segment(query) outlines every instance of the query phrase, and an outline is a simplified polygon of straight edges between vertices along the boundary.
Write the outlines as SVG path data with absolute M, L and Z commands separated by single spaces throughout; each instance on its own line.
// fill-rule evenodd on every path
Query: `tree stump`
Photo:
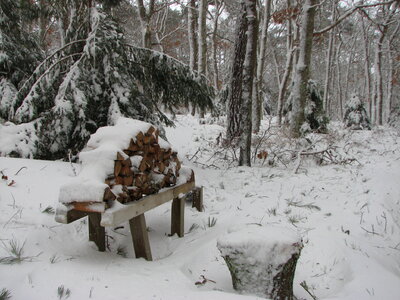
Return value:
M 293 300 L 293 280 L 297 261 L 303 246 L 301 238 L 296 232 L 284 228 L 272 226 L 265 227 L 257 225 L 247 225 L 239 230 L 234 230 L 219 238 L 217 245 L 228 267 L 232 277 L 233 288 L 239 292 L 251 294 L 276 300 Z

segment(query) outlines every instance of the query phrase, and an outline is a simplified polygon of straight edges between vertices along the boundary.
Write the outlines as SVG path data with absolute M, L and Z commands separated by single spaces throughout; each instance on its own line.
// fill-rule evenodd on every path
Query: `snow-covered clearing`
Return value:
M 56 223 L 49 207 L 55 208 L 58 199 L 59 187 L 75 175 L 70 163 L 6 158 L 0 158 L 0 170 L 9 177 L 0 181 L 0 260 L 10 256 L 10 245 L 16 243 L 23 248 L 22 262 L 14 264 L 0 263 L 0 289 L 5 288 L 10 291 L 13 299 L 57 299 L 59 286 L 70 290 L 69 299 L 261 299 L 253 296 L 236 294 L 232 287 L 230 274 L 216 246 L 217 239 L 233 226 L 251 223 L 285 226 L 300 233 L 305 244 L 300 257 L 295 275 L 294 292 L 298 299 L 313 299 L 300 285 L 304 280 L 312 293 L 319 299 L 400 299 L 400 137 L 398 133 L 385 128 L 371 131 L 354 132 L 351 136 L 353 151 L 361 164 L 352 164 L 319 166 L 309 163 L 296 175 L 293 171 L 293 166 L 279 167 L 264 166 L 224 168 L 208 167 L 194 162 L 193 158 L 198 148 L 216 140 L 223 128 L 217 125 L 199 125 L 199 121 L 189 116 L 178 116 L 176 128 L 167 128 L 168 141 L 177 149 L 184 163 L 195 170 L 197 184 L 205 187 L 204 198 L 205 212 L 200 213 L 187 204 L 185 218 L 185 238 L 168 237 L 170 226 L 170 202 L 146 213 L 147 222 L 154 261 L 135 260 L 127 223 L 117 228 L 107 228 L 109 251 L 98 252 L 94 243 L 88 241 L 87 223 L 86 218 L 68 225 Z M 202 155 L 212 157 L 213 149 Z M 203 284 L 194 284 L 204 279 L 210 279 Z

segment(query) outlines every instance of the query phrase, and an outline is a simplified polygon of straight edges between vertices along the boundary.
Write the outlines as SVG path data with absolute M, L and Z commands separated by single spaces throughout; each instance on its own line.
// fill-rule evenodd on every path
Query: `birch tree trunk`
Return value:
M 230 80 L 229 87 L 229 92 L 227 102 L 227 131 L 226 136 L 228 141 L 231 142 L 235 138 L 239 137 L 241 128 L 241 110 L 242 88 L 243 69 L 246 47 L 246 33 L 247 27 L 246 8 L 242 2 L 242 4 L 240 13 L 237 20 L 234 48 L 234 53 L 232 61 Z
M 270 20 L 271 14 L 271 0 L 266 0 L 264 5 L 263 20 L 262 27 L 258 57 L 256 74 L 254 82 L 253 90 L 252 103 L 252 125 L 254 133 L 259 131 L 259 130 L 262 117 L 263 113 L 263 102 L 261 90 L 262 86 L 263 77 L 265 61 L 265 54 L 267 45 L 268 33 L 268 28 Z
M 240 148 L 239 165 L 242 166 L 244 165 L 251 166 L 251 148 L 252 126 L 252 99 L 255 63 L 257 58 L 257 32 L 258 34 L 256 0 L 245 0 L 246 10 L 247 25 L 246 40 L 247 38 L 245 57 L 243 69 L 243 82 L 242 105 L 242 131 L 239 144 Z
M 300 34 L 299 57 L 296 66 L 296 72 L 294 75 L 294 83 L 292 95 L 292 114 L 290 122 L 290 130 L 293 137 L 299 137 L 301 134 L 301 127 L 305 120 L 305 115 L 304 111 L 307 97 L 307 84 L 310 77 L 310 66 L 312 54 L 312 48 L 314 27 L 315 7 L 318 1 L 316 0 L 305 0 L 303 6 L 303 10 Z

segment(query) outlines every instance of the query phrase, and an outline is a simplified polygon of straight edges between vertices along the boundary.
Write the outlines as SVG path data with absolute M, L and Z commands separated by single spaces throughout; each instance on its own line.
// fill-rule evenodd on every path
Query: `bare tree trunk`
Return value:
M 336 93 L 337 97 L 336 101 L 337 109 L 338 113 L 337 114 L 338 119 L 342 120 L 343 116 L 343 109 L 342 90 L 341 72 L 340 57 L 341 49 L 342 45 L 342 41 L 340 40 L 336 49 L 336 77 L 337 89 Z
M 328 115 L 330 114 L 329 105 L 329 88 L 331 77 L 331 70 L 333 53 L 334 41 L 335 30 L 331 30 L 329 34 L 329 37 L 327 53 L 326 65 L 325 74 L 325 82 L 324 87 L 323 102 L 324 108 Z M 332 10 L 331 15 L 332 21 L 336 21 L 336 14 L 337 2 L 336 0 L 332 2 Z
M 240 150 L 239 165 L 242 166 L 244 165 L 251 166 L 251 149 L 252 127 L 252 99 L 255 63 L 257 58 L 257 35 L 258 31 L 257 26 L 257 17 L 256 0 L 246 0 L 245 4 L 246 6 L 246 16 L 248 25 L 246 34 L 247 36 L 246 50 L 243 71 L 243 82 L 242 105 L 242 123 L 243 127 L 239 142 Z
M 169 12 L 169 7 L 167 6 L 157 13 L 156 24 L 155 37 L 157 41 L 157 44 L 159 48 L 161 53 L 164 53 L 164 47 L 162 43 L 162 42 L 165 37 L 166 23 L 168 18 Z
M 147 12 L 143 0 L 137 0 L 138 10 L 140 21 L 141 26 L 142 42 L 142 46 L 145 48 L 151 49 L 152 45 L 152 41 L 151 20 L 153 13 L 154 15 L 154 10 L 155 0 L 150 0 L 149 3 L 149 8 Z
M 282 118 L 284 102 L 286 92 L 290 81 L 290 77 L 293 69 L 293 63 L 295 51 L 293 42 L 294 42 L 292 21 L 290 17 L 287 21 L 287 30 L 286 47 L 287 51 L 286 56 L 286 62 L 285 71 L 279 85 L 278 104 L 277 109 L 278 123 L 279 127 L 282 123 Z M 291 7 L 291 0 L 287 0 L 287 8 Z
M 198 70 L 200 75 L 206 75 L 207 57 L 207 30 L 206 26 L 207 14 L 208 0 L 200 0 L 199 10 L 198 27 L 198 41 L 199 45 L 198 50 Z M 200 110 L 200 117 L 204 119 L 205 112 L 204 110 Z
M 198 69 L 200 74 L 205 74 L 206 72 L 206 63 L 207 47 L 206 34 L 207 36 L 206 25 L 207 4 L 207 0 L 200 0 L 199 14 L 198 23 L 198 41 L 199 45 L 198 50 Z
M 39 19 L 39 36 L 41 48 L 46 51 L 47 49 L 46 38 L 47 30 L 47 26 L 48 22 L 46 1 L 44 0 L 40 0 L 39 3 L 40 10 Z
M 239 137 L 241 128 L 241 109 L 242 89 L 243 67 L 246 48 L 246 32 L 247 28 L 246 9 L 242 2 L 242 8 L 237 20 L 234 48 L 234 53 L 232 61 L 230 80 L 229 87 L 229 92 L 227 102 L 227 131 L 226 136 L 228 141 L 231 141 L 235 138 Z
M 387 115 L 390 116 L 390 114 L 393 108 L 393 96 L 394 74 L 395 70 L 394 66 L 395 62 L 394 63 L 392 52 L 394 52 L 393 45 L 393 41 L 394 39 L 397 35 L 400 29 L 400 21 L 399 21 L 396 28 L 392 33 L 387 43 L 388 53 L 388 62 L 389 68 L 388 73 L 389 71 L 388 85 L 387 90 L 388 88 L 387 99 L 388 106 L 387 109 Z
M 355 49 L 355 47 L 357 42 L 357 38 L 358 37 L 354 36 L 353 44 L 351 46 L 348 52 L 348 61 L 346 70 L 345 85 L 345 89 L 344 93 L 345 99 L 349 99 L 349 86 L 351 75 L 350 77 L 351 68 L 353 65 L 353 60 Z
M 252 125 L 254 133 L 259 131 L 259 130 L 262 117 L 263 113 L 263 102 L 261 90 L 262 86 L 263 77 L 265 61 L 265 54 L 267 45 L 268 33 L 268 28 L 270 20 L 271 14 L 271 0 L 266 0 L 264 6 L 263 19 L 261 36 L 259 50 L 257 65 L 256 76 L 254 81 L 252 101 Z
M 383 110 L 383 91 L 382 68 L 382 51 L 383 43 L 385 36 L 385 32 L 381 32 L 378 40 L 376 44 L 375 52 L 374 71 L 374 106 L 375 116 L 374 121 L 375 119 L 376 124 L 381 125 L 383 124 L 383 120 L 382 116 Z
M 397 3 L 392 7 L 389 5 L 382 7 L 382 13 L 386 14 L 384 21 L 380 24 L 378 24 L 379 36 L 376 45 L 375 55 L 374 70 L 374 91 L 373 96 L 375 104 L 375 111 L 376 116 L 375 121 L 378 125 L 383 125 L 383 90 L 382 67 L 382 58 L 383 44 L 387 34 L 390 25 L 395 14 L 399 4 Z
M 305 0 L 303 7 L 303 11 L 300 35 L 299 57 L 296 66 L 296 72 L 294 76 L 294 84 L 292 96 L 292 114 L 290 122 L 290 129 L 292 136 L 297 137 L 301 136 L 301 127 L 305 120 L 305 115 L 304 111 L 307 97 L 307 84 L 310 77 L 310 66 L 312 54 L 312 47 L 314 27 L 314 20 L 317 2 L 317 0 Z
M 214 88 L 217 92 L 219 89 L 219 72 L 218 68 L 217 49 L 218 45 L 217 44 L 217 38 L 218 26 L 219 18 L 222 13 L 224 9 L 224 2 L 220 1 L 216 1 L 215 4 L 215 12 L 213 16 L 213 24 L 212 39 L 211 37 L 212 43 L 212 60 L 213 78 L 213 82 Z
M 188 32 L 189 42 L 190 54 L 189 52 L 190 59 L 189 66 L 191 71 L 196 71 L 197 69 L 197 56 L 198 52 L 196 30 L 197 19 L 197 15 L 196 0 L 190 0 L 189 4 L 188 13 Z
M 371 119 L 372 117 L 372 111 L 371 107 L 372 103 L 371 94 L 371 78 L 370 69 L 369 48 L 369 41 L 367 32 L 365 26 L 364 22 L 363 17 L 361 17 L 362 31 L 362 39 L 364 42 L 363 46 L 364 64 L 364 69 L 365 83 L 366 89 L 365 87 L 366 100 L 368 104 L 369 115 Z

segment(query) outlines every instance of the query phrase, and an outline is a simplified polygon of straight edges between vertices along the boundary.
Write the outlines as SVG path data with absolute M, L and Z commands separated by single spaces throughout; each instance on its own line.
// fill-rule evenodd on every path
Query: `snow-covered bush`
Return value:
M 27 78 L 43 58 L 43 54 L 38 45 L 35 39 L 35 35 L 24 32 L 21 27 L 21 16 L 25 13 L 28 8 L 23 8 L 18 1 L 10 0 L 1 0 L 0 3 L 0 117 L 6 119 L 9 117 L 9 111 L 12 101 L 18 90 Z
M 309 96 L 306 102 L 305 112 L 306 122 L 308 124 L 303 124 L 302 128 L 308 129 L 302 132 L 307 133 L 311 131 L 316 132 L 322 133 L 326 133 L 327 129 L 327 125 L 329 121 L 328 117 L 327 117 L 323 108 L 323 98 L 321 94 L 320 90 L 316 81 L 309 80 L 307 87 Z
M 304 111 L 305 117 L 305 121 L 301 127 L 301 131 L 302 135 L 312 132 L 321 133 L 326 133 L 329 120 L 323 108 L 323 98 L 317 82 L 313 80 L 309 80 L 307 86 L 308 97 L 307 97 L 305 106 Z M 285 108 L 284 113 L 287 114 L 286 121 L 284 122 L 288 122 L 291 118 L 292 105 L 293 97 L 289 96 L 287 103 L 285 104 Z
M 368 117 L 365 109 L 364 104 L 354 92 L 351 96 L 350 100 L 346 103 L 344 120 L 346 127 L 357 130 L 367 129 L 371 129 L 370 121 Z
M 35 128 L 35 147 L 30 155 L 36 158 L 51 159 L 64 158 L 68 152 L 77 153 L 82 149 L 92 133 L 102 126 L 113 125 L 120 116 L 146 121 L 160 127 L 163 123 L 169 125 L 173 122 L 159 109 L 161 103 L 172 111 L 175 107 L 192 102 L 201 108 L 212 107 L 212 89 L 208 87 L 204 78 L 193 73 L 184 65 L 172 58 L 160 53 L 127 45 L 123 35 L 117 24 L 94 8 L 90 12 L 90 20 L 84 15 L 76 15 L 77 20 L 71 26 L 77 25 L 74 35 L 64 47 L 56 51 L 42 62 L 18 90 L 5 83 L 0 90 L 2 117 L 16 124 L 31 124 L 30 128 Z M 26 152 L 15 149 L 14 153 L 26 157 Z M 3 155 L 7 155 L 7 151 L 0 149 Z
M 397 106 L 391 111 L 388 123 L 389 123 L 389 125 L 395 128 L 400 130 L 400 106 Z

